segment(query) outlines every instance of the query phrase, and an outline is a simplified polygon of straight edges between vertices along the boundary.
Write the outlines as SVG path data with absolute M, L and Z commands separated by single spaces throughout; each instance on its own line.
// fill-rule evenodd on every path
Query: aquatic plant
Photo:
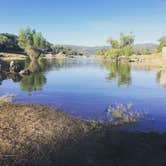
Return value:
M 135 111 L 131 108 L 133 108 L 133 105 L 131 104 L 125 105 L 121 104 L 117 104 L 115 105 L 110 105 L 107 110 L 107 115 L 109 122 L 110 122 L 115 125 L 126 124 L 130 123 L 134 123 L 140 121 L 140 119 L 144 117 L 146 115 L 143 112 L 139 111 Z

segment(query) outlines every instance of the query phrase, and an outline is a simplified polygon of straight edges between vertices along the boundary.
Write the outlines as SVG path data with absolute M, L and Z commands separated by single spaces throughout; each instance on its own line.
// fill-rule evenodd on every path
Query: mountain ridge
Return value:
M 103 48 L 101 47 L 109 48 L 109 46 L 90 46 L 74 45 L 63 45 L 64 47 L 74 50 L 84 53 L 84 54 L 88 54 L 88 55 L 92 54 L 96 54 L 98 49 Z M 139 43 L 134 45 L 134 50 L 145 49 L 149 49 L 151 51 L 155 51 L 157 49 L 158 45 L 154 43 Z

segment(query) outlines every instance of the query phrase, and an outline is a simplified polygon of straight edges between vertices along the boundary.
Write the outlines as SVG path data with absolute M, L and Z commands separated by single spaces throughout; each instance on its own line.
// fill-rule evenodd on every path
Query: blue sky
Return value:
M 70 44 L 91 46 L 95 46 L 106 45 L 106 41 L 108 37 L 113 37 L 118 38 L 119 34 L 122 32 L 128 33 L 132 32 L 135 36 L 135 43 L 157 42 L 157 39 L 163 35 L 166 35 L 166 0 L 0 0 L 0 32 L 6 32 L 13 33 L 17 34 L 18 29 L 26 27 L 28 25 L 38 31 L 42 32 L 45 38 L 51 42 L 59 44 Z

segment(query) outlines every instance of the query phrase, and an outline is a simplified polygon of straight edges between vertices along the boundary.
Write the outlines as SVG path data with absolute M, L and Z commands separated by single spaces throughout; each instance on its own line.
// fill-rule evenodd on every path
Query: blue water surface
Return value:
M 51 106 L 60 107 L 62 111 L 66 112 L 70 115 L 83 118 L 83 119 L 104 120 L 106 115 L 104 115 L 109 105 L 119 103 L 126 104 L 132 103 L 133 109 L 148 112 L 148 118 L 137 125 L 134 125 L 130 128 L 137 130 L 166 132 L 166 71 L 154 71 L 146 68 L 132 67 L 126 64 L 114 64 L 104 61 L 91 58 L 70 58 L 62 60 L 48 60 L 37 65 L 42 65 L 41 70 L 37 72 L 32 76 L 27 76 L 18 80 L 14 80 L 9 77 L 1 78 L 0 91 L 0 95 L 11 94 L 15 94 L 14 102 L 47 104 Z

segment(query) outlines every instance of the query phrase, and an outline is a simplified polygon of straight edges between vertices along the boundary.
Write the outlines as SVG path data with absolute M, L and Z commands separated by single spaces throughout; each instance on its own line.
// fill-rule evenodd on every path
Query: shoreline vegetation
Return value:
M 117 165 L 131 166 L 133 165 L 138 166 L 140 165 L 145 166 L 149 165 L 154 166 L 158 165 L 162 166 L 166 166 L 165 154 L 166 156 L 166 135 L 152 132 L 146 133 L 121 131 L 114 128 L 113 126 L 91 121 L 85 121 L 78 119 L 72 118 L 59 110 L 42 105 L 22 104 L 9 102 L 7 97 L 1 97 L 0 100 L 0 155 L 0 165 L 4 166 L 9 165 L 15 166 L 18 165 L 35 165 L 46 166 L 56 165 L 60 166 L 91 165 L 97 166 L 104 165 L 108 165 L 112 166 Z
M 0 33 L 0 60 L 5 61 L 11 61 L 28 60 L 35 61 L 42 58 L 47 59 L 53 58 L 58 59 L 70 58 L 81 57 L 93 57 L 104 60 L 110 60 L 110 62 L 123 63 L 128 63 L 134 66 L 147 67 L 151 68 L 162 69 L 166 68 L 166 58 L 162 57 L 161 52 L 162 48 L 166 46 L 166 37 L 161 37 L 159 40 L 159 45 L 151 45 L 148 47 L 144 46 L 142 47 L 138 47 L 134 48 L 134 35 L 131 33 L 127 35 L 123 33 L 120 34 L 119 40 L 114 39 L 110 37 L 107 41 L 111 46 L 103 47 L 99 48 L 93 56 L 91 55 L 84 54 L 81 48 L 77 51 L 71 48 L 67 48 L 67 46 L 57 45 L 50 43 L 43 37 L 41 33 L 27 27 L 27 28 L 19 30 L 18 36 L 12 34 L 4 33 Z
M 134 43 L 135 38 L 132 33 L 128 34 L 121 33 L 118 41 L 113 38 L 108 38 L 107 43 L 111 46 L 103 47 L 99 48 L 96 52 L 94 56 L 90 55 L 84 54 L 81 48 L 74 50 L 74 48 L 60 45 L 56 45 L 49 42 L 43 37 L 41 33 L 29 27 L 24 28 L 26 29 L 20 29 L 17 35 L 10 34 L 6 33 L 0 33 L 0 61 L 16 61 L 23 60 L 36 61 L 39 59 L 48 59 L 52 58 L 59 59 L 79 57 L 95 57 L 103 60 L 104 61 L 110 60 L 110 62 L 121 63 L 127 63 L 132 65 L 130 66 L 136 66 L 160 69 L 166 69 L 166 58 L 161 55 L 162 48 L 166 46 L 166 37 L 164 36 L 159 39 L 159 44 L 155 45 L 151 44 L 148 48 L 146 45 L 142 47 L 135 46 Z M 25 69 L 20 73 L 30 73 L 29 69 Z M 15 66 L 12 68 L 18 68 Z

